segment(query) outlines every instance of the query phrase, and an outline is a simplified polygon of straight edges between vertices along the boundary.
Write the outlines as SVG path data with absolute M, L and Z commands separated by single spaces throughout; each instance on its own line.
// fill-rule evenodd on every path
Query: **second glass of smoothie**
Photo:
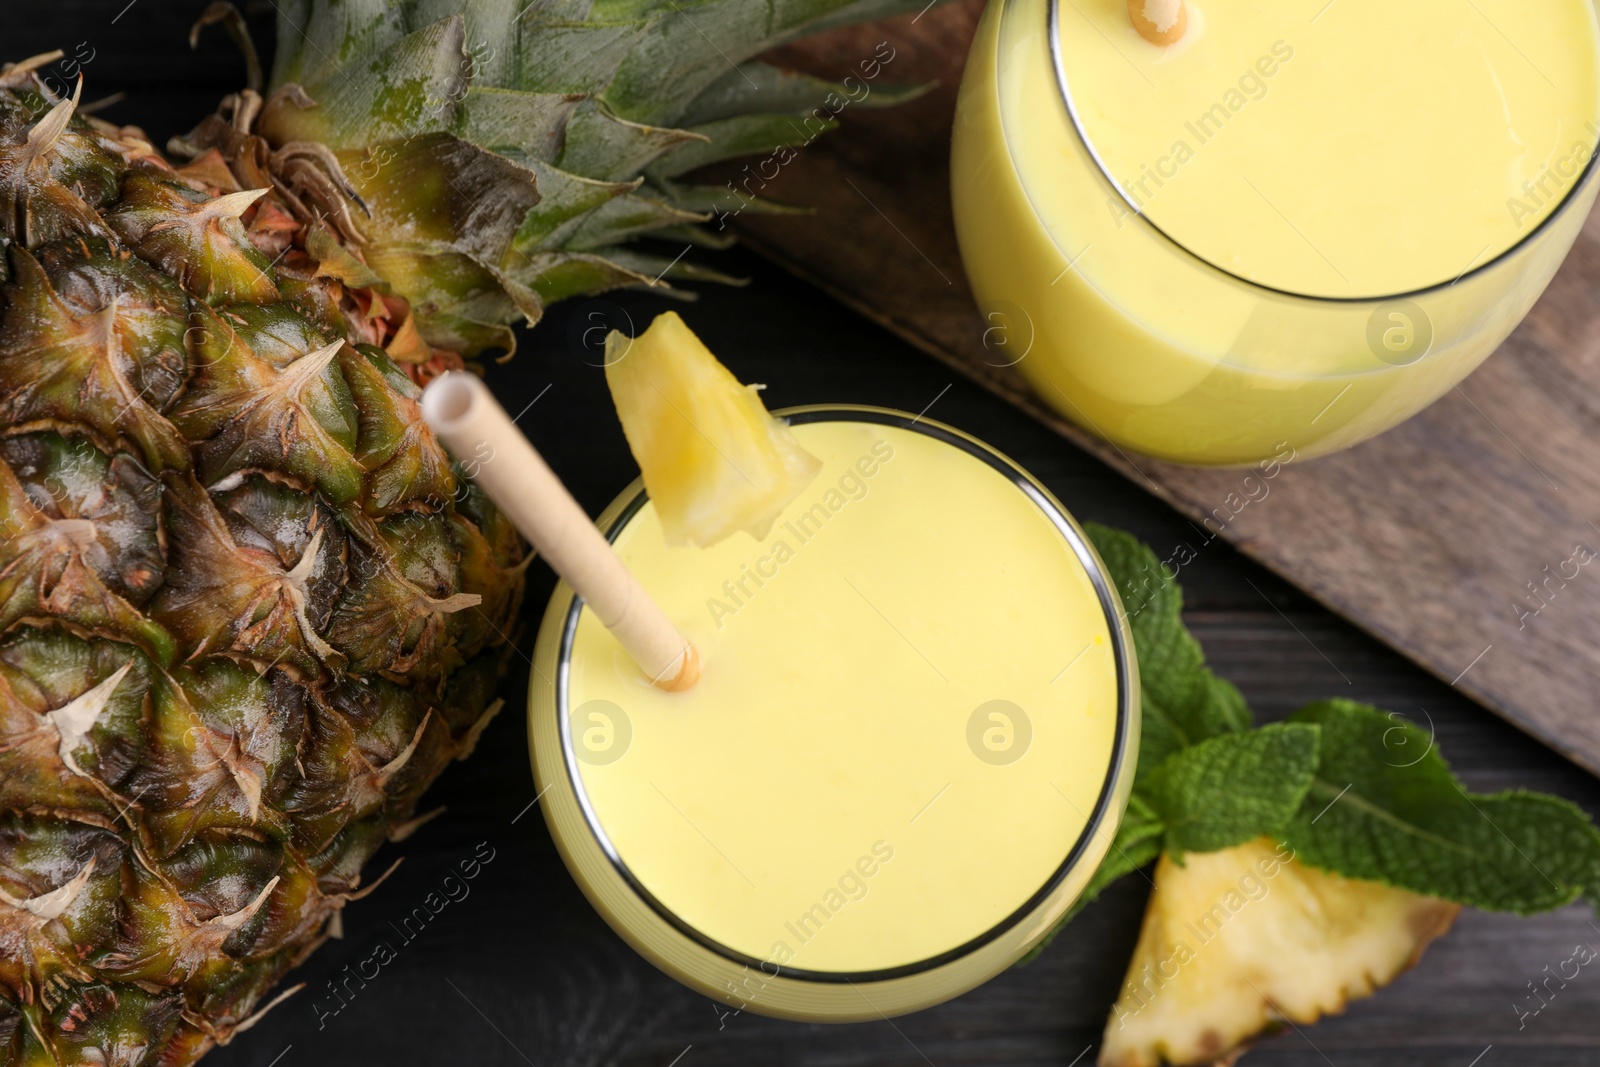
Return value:
M 1373 0 L 1189 0 L 1189 31 L 1173 46 L 1150 45 L 1132 28 L 1125 0 L 992 0 L 972 50 L 958 108 L 953 151 L 953 198 L 961 250 L 999 361 L 1015 362 L 1046 401 L 1087 430 L 1129 449 L 1181 462 L 1227 466 L 1335 451 L 1383 431 L 1422 409 L 1475 368 L 1523 318 L 1559 266 L 1594 202 L 1600 38 L 1592 0 L 1377 3 Z

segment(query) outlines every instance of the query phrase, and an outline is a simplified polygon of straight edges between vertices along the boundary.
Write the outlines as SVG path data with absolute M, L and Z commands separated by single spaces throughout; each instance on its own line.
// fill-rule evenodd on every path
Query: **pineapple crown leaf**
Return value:
M 895 53 L 886 45 L 862 62 L 862 76 L 837 82 L 782 70 L 752 57 L 807 33 L 924 8 L 915 0 L 569 0 L 446 2 L 442 0 L 295 0 L 279 4 L 278 46 L 268 94 L 254 128 L 276 150 L 292 142 L 321 143 L 333 152 L 355 195 L 372 213 L 352 219 L 361 236 L 361 259 L 416 311 L 416 329 L 430 345 L 469 354 L 512 343 L 508 324 L 518 317 L 535 322 L 554 299 L 621 286 L 647 286 L 671 293 L 673 281 L 736 281 L 719 272 L 635 249 L 632 242 L 655 237 L 713 248 L 727 243 L 723 218 L 714 231 L 698 228 L 719 215 L 786 210 L 747 191 L 681 183 L 684 175 L 710 164 L 752 154 L 792 153 L 834 127 L 842 105 L 889 106 L 911 100 L 929 87 L 872 83 Z M 485 227 L 481 205 L 493 205 L 500 217 Z
M 259 56 L 242 15 L 234 5 L 226 0 L 213 0 L 197 19 L 190 29 L 189 42 L 191 49 L 198 49 L 202 30 L 207 26 L 221 24 L 243 56 L 247 67 L 246 84 L 249 89 L 259 92 L 263 85 L 263 75 Z
M 1138 659 L 1145 699 L 1144 732 L 1131 802 L 1108 855 L 1072 914 L 1113 881 L 1148 864 L 1165 851 L 1180 863 L 1184 852 L 1215 852 L 1264 835 L 1284 841 L 1307 866 L 1490 910 L 1530 913 L 1558 908 L 1583 895 L 1600 904 L 1600 832 L 1580 808 L 1562 798 L 1520 791 L 1470 794 L 1449 768 L 1429 733 L 1394 713 L 1345 699 L 1310 704 L 1282 723 L 1256 728 L 1238 690 L 1212 676 L 1181 620 L 1182 595 L 1173 575 L 1150 549 L 1125 532 L 1091 524 L 1086 528 L 1122 598 Z
M 728 70 L 704 89 L 678 119 L 690 127 L 747 114 L 776 114 L 803 116 L 828 103 L 830 94 L 840 100 L 848 100 L 853 107 L 891 107 L 910 102 L 934 88 L 937 82 L 907 84 L 874 82 L 869 86 L 862 79 L 854 77 L 837 82 L 783 69 L 759 60 L 751 60 Z M 880 69 L 872 64 L 869 59 L 867 70 Z
M 803 128 L 800 118 L 787 114 L 750 114 L 714 120 L 692 130 L 701 136 L 699 140 L 675 146 L 649 165 L 648 172 L 653 179 L 672 179 L 703 166 L 746 155 L 772 155 L 783 149 L 799 149 L 817 136 L 837 128 L 837 119 L 811 120 Z

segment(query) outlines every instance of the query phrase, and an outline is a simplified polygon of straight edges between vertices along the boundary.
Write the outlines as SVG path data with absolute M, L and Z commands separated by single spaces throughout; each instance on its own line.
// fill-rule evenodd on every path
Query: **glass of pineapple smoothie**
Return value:
M 1043 398 L 1085 429 L 1128 449 L 1191 464 L 1249 465 L 1290 447 L 1303 457 L 1346 448 L 1418 412 L 1476 367 L 1527 313 L 1567 253 L 1595 198 L 1600 37 L 1592 1 L 1440 0 L 1189 0 L 1187 31 L 1176 45 L 1151 45 L 1134 30 L 1125 0 L 992 0 L 974 42 L 958 105 L 953 144 L 953 201 L 961 251 L 988 329 L 993 362 L 1015 362 Z
M 556 588 L 538 638 L 531 688 L 530 739 L 544 814 L 563 857 L 589 899 L 625 940 L 671 975 L 739 1011 L 818 1021 L 870 1020 L 926 1007 L 969 989 L 1013 964 L 1059 922 L 1109 848 L 1125 805 L 1136 758 L 1139 698 L 1131 642 L 1116 593 L 1084 533 L 1048 491 L 1004 456 L 948 426 L 883 409 L 847 407 L 783 411 L 797 443 L 821 462 L 818 473 L 759 538 L 739 533 L 707 548 L 667 545 L 657 510 L 638 482 L 622 493 L 598 521 L 623 560 L 698 650 L 704 671 L 694 688 L 674 694 L 653 686 L 565 583 Z

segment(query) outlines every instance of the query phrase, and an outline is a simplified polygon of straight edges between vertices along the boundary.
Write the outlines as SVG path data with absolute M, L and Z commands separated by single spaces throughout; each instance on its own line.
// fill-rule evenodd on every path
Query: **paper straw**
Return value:
M 577 502 L 477 377 L 467 372 L 453 372 L 438 377 L 425 388 L 422 401 L 423 417 L 455 457 L 470 468 L 474 480 L 613 634 L 655 686 L 675 692 L 693 686 L 700 675 L 699 655 L 629 570 Z
M 1165 46 L 1170 45 L 1182 38 L 1187 26 L 1187 13 L 1185 0 L 1128 0 L 1129 13 L 1135 28 L 1144 38 L 1154 44 Z

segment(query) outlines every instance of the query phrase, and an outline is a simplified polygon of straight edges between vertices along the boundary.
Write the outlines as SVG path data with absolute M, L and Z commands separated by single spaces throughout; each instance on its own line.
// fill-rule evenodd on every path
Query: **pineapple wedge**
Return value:
M 1369 882 L 1348 879 L 1298 864 L 1287 846 L 1262 838 L 1223 851 L 1185 856 L 1183 867 L 1164 854 L 1159 861 L 1139 941 L 1103 1037 L 1099 1067 L 1156 1067 L 1160 1065 L 1232 1064 L 1244 1051 L 1244 1042 L 1284 1021 L 1307 1025 L 1386 984 L 1415 963 L 1428 943 L 1449 930 L 1460 905 Z
M 669 544 L 693 543 L 704 548 L 742 529 L 761 541 L 778 515 L 814 478 L 822 463 L 801 447 L 787 426 L 766 411 L 756 386 L 741 385 L 673 311 L 659 315 L 637 339 L 613 330 L 606 342 L 606 378 L 627 439 Z

